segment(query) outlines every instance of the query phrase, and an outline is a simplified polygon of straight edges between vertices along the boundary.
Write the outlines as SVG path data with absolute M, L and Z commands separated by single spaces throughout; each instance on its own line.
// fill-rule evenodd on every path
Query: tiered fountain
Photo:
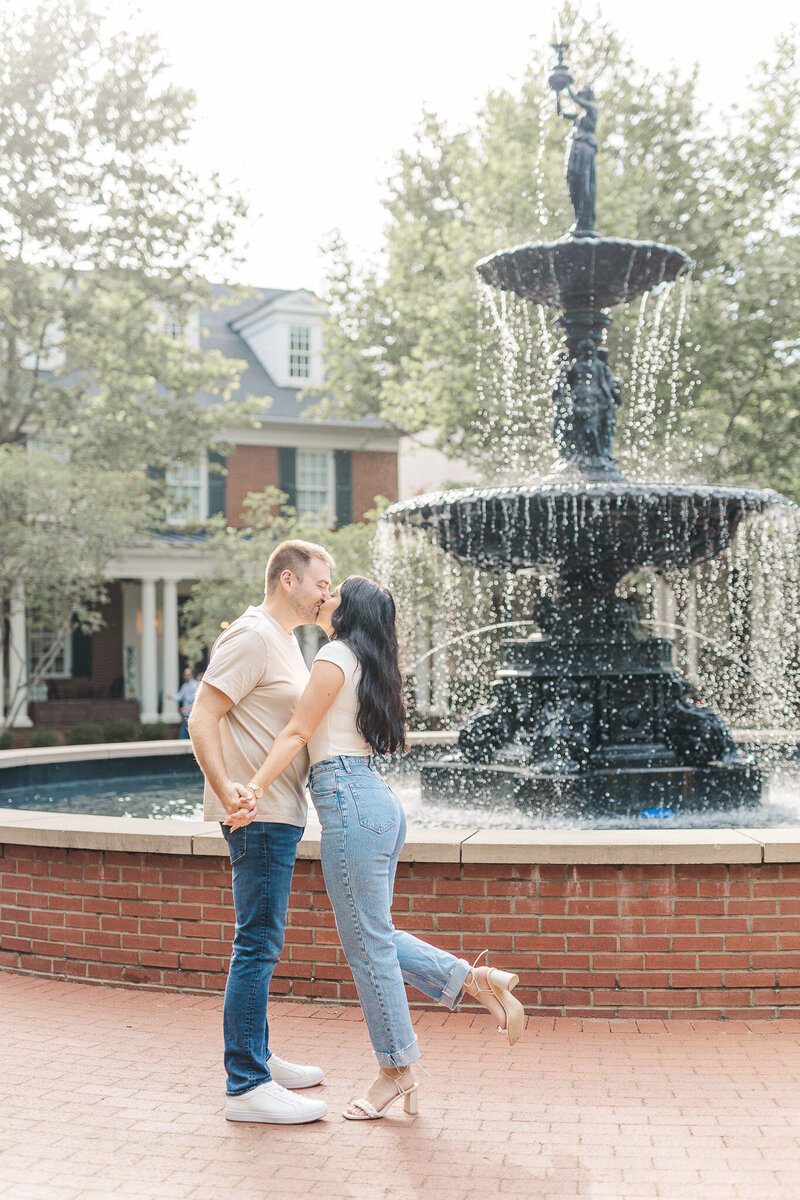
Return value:
M 556 243 L 522 245 L 479 261 L 477 273 L 489 284 L 559 311 L 566 344 L 553 393 L 553 435 L 560 455 L 555 471 L 536 485 L 441 492 L 394 505 L 385 515 L 392 522 L 429 529 L 448 555 L 491 572 L 536 571 L 556 576 L 555 598 L 540 600 L 532 613 L 540 630 L 529 639 L 505 642 L 506 661 L 494 678 L 492 702 L 472 716 L 460 731 L 456 754 L 422 766 L 423 796 L 463 796 L 470 799 L 512 798 L 533 806 L 579 807 L 610 812 L 665 807 L 738 806 L 761 799 L 761 776 L 756 763 L 741 756 L 722 717 L 698 698 L 673 667 L 671 640 L 642 636 L 633 607 L 617 595 L 618 582 L 635 568 L 687 569 L 717 556 L 728 547 L 741 520 L 788 501 L 773 491 L 699 485 L 630 483 L 615 466 L 612 445 L 620 389 L 601 344 L 611 319 L 605 310 L 676 280 L 691 269 L 687 255 L 672 246 L 599 236 L 594 229 L 597 106 L 590 88 L 574 92 L 562 45 L 556 45 L 558 62 L 550 78 L 559 113 L 574 123 L 566 176 L 576 221 L 567 235 Z M 563 91 L 576 103 L 575 113 L 561 110 Z

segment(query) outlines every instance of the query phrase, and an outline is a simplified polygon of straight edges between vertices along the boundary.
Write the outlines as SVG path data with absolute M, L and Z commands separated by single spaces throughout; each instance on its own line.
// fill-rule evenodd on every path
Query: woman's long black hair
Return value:
M 363 577 L 355 575 L 345 579 L 340 588 L 340 604 L 332 614 L 331 622 L 335 638 L 348 644 L 360 662 L 361 672 L 357 693 L 357 729 L 378 755 L 405 748 L 405 726 L 406 716 L 395 623 L 395 606 L 391 593 L 381 586 Z

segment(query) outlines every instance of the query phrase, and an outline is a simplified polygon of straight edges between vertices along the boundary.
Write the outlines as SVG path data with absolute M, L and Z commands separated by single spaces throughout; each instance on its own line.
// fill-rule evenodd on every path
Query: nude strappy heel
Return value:
M 488 954 L 488 950 L 484 950 L 475 960 L 465 983 L 466 990 L 477 998 L 482 994 L 492 994 L 500 1004 L 505 1014 L 506 1020 L 505 1027 L 498 1025 L 498 1032 L 506 1036 L 510 1047 L 519 1040 L 524 1028 L 524 1007 L 511 993 L 520 981 L 518 975 L 494 968 L 487 968 L 486 987 L 481 987 L 474 970 L 482 958 Z
M 390 1076 L 381 1071 L 383 1077 L 394 1085 L 396 1091 L 380 1108 L 376 1108 L 367 1098 L 360 1098 L 352 1101 L 349 1108 L 358 1108 L 360 1112 L 343 1111 L 343 1118 L 350 1120 L 373 1120 L 383 1118 L 393 1103 L 399 1098 L 404 1097 L 404 1110 L 408 1115 L 418 1115 L 418 1082 L 413 1082 L 408 1088 L 403 1088 L 400 1082 L 406 1073 L 396 1076 Z

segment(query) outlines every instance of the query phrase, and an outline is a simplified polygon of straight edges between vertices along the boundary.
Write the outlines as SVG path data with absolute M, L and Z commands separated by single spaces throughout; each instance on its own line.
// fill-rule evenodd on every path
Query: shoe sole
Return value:
M 272 1074 L 272 1079 L 288 1090 L 300 1090 L 311 1087 L 317 1086 L 324 1081 L 324 1072 L 320 1071 L 318 1079 L 317 1077 L 300 1082 L 291 1082 L 285 1081 Z
M 327 1114 L 327 1109 L 318 1115 L 298 1116 L 288 1115 L 284 1117 L 274 1116 L 268 1116 L 262 1113 L 249 1112 L 235 1113 L 225 1112 L 225 1120 L 239 1122 L 251 1122 L 277 1124 L 294 1124 L 309 1123 L 321 1119 Z

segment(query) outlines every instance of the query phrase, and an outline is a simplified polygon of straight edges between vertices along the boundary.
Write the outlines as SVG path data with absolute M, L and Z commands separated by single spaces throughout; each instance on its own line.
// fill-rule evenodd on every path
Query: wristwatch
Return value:
M 253 783 L 249 783 L 247 786 L 253 791 L 256 800 L 260 800 L 264 793 L 264 788 L 259 784 Z

